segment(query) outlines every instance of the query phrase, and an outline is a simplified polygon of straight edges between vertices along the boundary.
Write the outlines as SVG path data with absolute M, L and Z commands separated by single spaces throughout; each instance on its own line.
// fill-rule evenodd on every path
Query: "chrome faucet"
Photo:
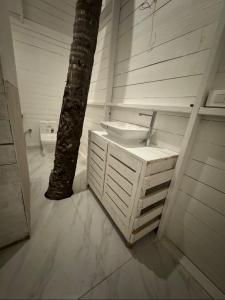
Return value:
M 153 110 L 152 113 L 152 114 L 139 113 L 139 116 L 151 116 L 151 120 L 149 125 L 149 129 L 146 141 L 146 146 L 149 147 L 150 145 L 152 134 L 154 124 L 157 113 L 158 112 Z

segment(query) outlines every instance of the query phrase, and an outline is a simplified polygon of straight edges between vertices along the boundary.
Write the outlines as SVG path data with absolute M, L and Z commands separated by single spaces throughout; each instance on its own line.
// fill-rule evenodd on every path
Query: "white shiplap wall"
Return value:
M 156 105 L 187 106 L 194 104 L 196 95 L 208 58 L 218 15 L 222 5 L 222 1 L 212 0 L 159 0 L 148 9 L 141 10 L 140 5 L 144 2 L 141 0 L 121 1 L 121 8 L 116 61 L 113 91 L 113 102 L 116 103 Z M 156 120 L 153 142 L 158 145 L 179 151 L 183 136 L 188 120 L 188 115 L 161 113 Z M 138 111 L 123 111 L 123 115 L 118 109 L 112 109 L 112 119 L 123 120 L 126 113 L 134 117 L 128 119 L 137 120 Z M 150 123 L 146 119 L 146 124 Z M 140 124 L 140 122 L 132 121 Z
M 224 259 L 225 247 L 225 118 L 204 116 L 200 123 L 192 152 L 185 171 L 181 185 L 179 189 L 167 229 L 166 233 L 168 238 L 172 240 L 195 265 L 225 294 L 225 263 Z M 218 89 L 225 89 L 225 57 L 223 57 L 215 77 L 213 88 Z
M 32 146 L 40 145 L 39 130 L 39 124 L 40 120 L 54 120 L 58 121 L 59 117 L 68 66 L 70 46 L 72 39 L 72 33 L 75 9 L 75 1 L 62 1 L 40 0 L 36 1 L 28 0 L 24 2 L 24 19 L 22 23 L 18 14 L 20 13 L 18 2 L 9 1 L 9 8 L 12 14 L 11 21 L 14 45 L 19 88 L 24 125 L 24 130 L 32 128 L 32 135 L 26 135 L 27 145 Z M 110 13 L 105 18 L 101 18 L 100 26 L 89 95 L 88 102 L 93 102 L 104 103 L 107 73 L 110 29 L 111 23 Z M 99 123 L 103 118 L 103 106 L 94 107 L 88 105 L 84 126 L 84 133 L 82 137 L 81 150 L 86 156 L 87 134 L 87 129 L 94 129 L 98 127 Z M 104 0 L 102 9 L 106 8 Z
M 71 38 L 63 34 L 26 19 L 22 24 L 17 18 L 12 17 L 11 22 L 15 52 L 16 65 L 17 71 L 19 92 L 21 101 L 21 107 L 23 115 L 24 130 L 32 128 L 32 134 L 26 136 L 26 141 L 29 146 L 39 145 L 40 141 L 39 136 L 39 120 L 58 120 L 59 116 L 65 83 L 68 65 Z
M 62 33 L 69 36 L 72 36 L 73 25 L 75 12 L 76 0 L 22 0 L 24 1 L 16 0 L 7 0 L 10 12 L 17 16 L 19 15 L 38 24 L 58 32 Z

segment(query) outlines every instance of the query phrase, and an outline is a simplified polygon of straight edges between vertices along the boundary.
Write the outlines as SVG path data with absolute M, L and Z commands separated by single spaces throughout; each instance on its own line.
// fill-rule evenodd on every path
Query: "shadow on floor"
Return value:
M 0 250 L 0 268 L 2 268 L 16 253 L 22 249 L 26 242 L 28 242 L 29 239 L 24 239 L 24 240 L 16 242 L 13 244 L 9 245 L 5 247 Z

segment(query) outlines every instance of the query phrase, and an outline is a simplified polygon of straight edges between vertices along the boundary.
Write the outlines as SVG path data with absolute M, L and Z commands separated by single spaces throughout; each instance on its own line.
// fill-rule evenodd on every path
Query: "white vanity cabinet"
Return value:
M 168 189 L 173 173 L 177 157 L 177 153 L 166 149 L 151 147 L 145 147 L 129 148 L 122 146 L 108 138 L 106 132 L 102 131 L 89 131 L 89 138 L 88 163 L 88 183 L 90 187 L 96 195 L 124 236 L 128 243 L 132 244 L 154 229 L 158 227 Z

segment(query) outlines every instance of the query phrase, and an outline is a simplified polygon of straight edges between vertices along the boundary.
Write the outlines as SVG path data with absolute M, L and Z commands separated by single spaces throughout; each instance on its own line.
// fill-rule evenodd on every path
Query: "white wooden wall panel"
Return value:
M 208 25 L 215 21 L 222 6 L 222 1 L 203 0 L 197 1 L 174 0 L 161 7 L 154 15 L 154 23 L 152 20 L 152 15 L 141 22 L 132 27 L 134 16 L 130 19 L 130 24 L 127 24 L 127 32 L 121 36 L 118 41 L 118 61 L 122 60 L 146 50 L 153 46 L 155 47 L 163 43 L 168 42 L 185 34 Z M 138 10 L 134 10 L 134 14 L 138 12 Z M 152 24 L 153 22 L 153 31 L 152 28 Z
M 134 56 L 130 55 L 127 59 L 116 63 L 115 73 L 117 74 L 136 69 L 146 66 L 158 63 L 159 62 L 177 58 L 193 53 L 210 48 L 213 34 L 215 29 L 215 25 L 214 23 L 204 27 L 188 33 L 166 43 L 155 47 L 150 51 L 147 49 L 139 54 Z
M 69 1 L 63 5 L 61 1 L 51 1 L 53 0 L 41 1 L 27 0 L 24 2 L 25 14 L 25 19 L 22 24 L 17 17 L 11 17 L 11 21 L 15 51 L 19 88 L 24 125 L 24 130 L 32 128 L 32 134 L 26 136 L 26 141 L 29 146 L 39 145 L 40 141 L 39 134 L 39 124 L 40 120 L 58 120 L 60 112 L 68 65 L 70 46 L 72 39 L 72 32 L 75 9 L 75 1 Z M 111 26 L 111 16 L 110 14 L 101 20 L 92 75 L 88 102 L 105 102 L 106 91 L 105 91 L 108 72 L 107 66 L 109 57 L 109 45 Z M 95 113 L 94 109 L 91 107 L 87 109 L 93 113 L 88 113 L 89 117 L 89 121 L 85 121 L 84 132 L 87 132 L 86 122 L 89 129 L 97 128 L 95 123 L 99 122 L 103 119 L 101 114 L 98 120 L 94 120 L 93 127 L 90 120 Z M 10 0 L 9 4 L 11 12 L 18 13 L 14 5 Z M 87 134 L 81 139 L 87 143 Z M 98 110 L 104 110 L 102 105 Z M 105 1 L 102 6 L 105 7 Z
M 156 81 L 168 79 L 188 76 L 193 75 L 198 75 L 203 73 L 205 69 L 206 63 L 208 58 L 209 50 L 203 51 L 172 60 L 156 64 L 142 68 L 139 67 L 137 70 L 129 71 L 131 72 L 121 74 L 115 77 L 114 83 L 114 87 L 135 84 L 139 83 Z
M 202 116 L 193 147 L 176 199 L 166 234 L 184 253 L 224 294 L 225 292 L 225 266 L 224 262 L 225 240 L 225 121 L 224 117 L 218 117 Z M 225 59 L 223 55 L 212 85 L 212 89 L 225 89 Z
M 57 2 L 53 5 L 37 0 L 24 0 L 24 13 L 26 17 L 30 20 L 43 25 L 52 29 L 68 35 L 72 35 L 72 31 L 74 19 L 75 11 L 75 6 L 70 4 L 65 3 L 65 7 L 70 8 L 70 13 L 64 9 L 63 11 Z M 74 3 L 75 5 L 75 0 Z
M 136 101 L 140 98 L 144 98 L 150 95 L 155 98 L 160 97 L 179 97 L 196 96 L 197 91 L 199 84 L 201 80 L 201 75 L 194 75 L 192 76 L 174 79 L 170 79 L 166 80 L 147 83 L 142 83 L 138 85 L 130 85 L 121 87 L 117 87 L 113 89 L 113 97 L 117 99 L 124 99 L 128 98 L 130 99 L 134 98 Z M 157 105 L 157 100 L 156 103 Z
M 193 261 L 204 274 L 206 274 L 209 279 L 213 280 L 214 284 L 224 292 L 224 283 L 225 279 L 224 274 L 224 266 L 223 261 L 221 264 L 221 253 L 218 257 L 214 248 L 208 246 L 209 242 L 212 246 L 212 237 L 207 244 L 206 237 L 202 235 L 200 230 L 202 224 L 196 218 L 191 218 L 189 214 L 187 215 L 182 215 L 183 220 L 179 219 L 177 220 L 173 215 L 173 219 L 169 225 L 168 230 L 171 238 L 175 243 L 187 257 Z M 216 245 L 222 244 L 219 241 L 221 240 L 217 239 Z M 183 225 L 185 220 L 185 226 Z M 178 230 L 174 230 L 175 227 Z M 192 227 L 194 224 L 194 228 Z
M 113 90 L 113 103 L 138 104 L 146 105 L 189 106 L 195 103 L 195 98 L 208 60 L 209 50 L 212 44 L 217 19 L 222 5 L 222 1 L 202 0 L 198 1 L 172 0 L 157 1 L 150 9 L 141 10 L 140 6 L 144 1 L 136 0 L 134 1 L 121 1 L 121 7 L 118 40 Z M 162 147 L 166 147 L 179 152 L 189 117 L 176 114 L 166 116 L 159 114 L 156 119 L 152 139 L 153 143 Z M 142 110 L 130 110 L 111 108 L 111 119 L 139 124 L 148 127 L 150 119 L 137 114 Z
M 32 128 L 32 134 L 26 136 L 26 141 L 28 145 L 39 145 L 40 141 L 39 134 L 39 120 L 58 120 L 66 77 L 71 38 L 65 35 L 33 22 L 26 20 L 22 23 L 12 16 L 11 20 L 17 70 L 19 91 L 20 95 L 24 126 L 24 130 Z

